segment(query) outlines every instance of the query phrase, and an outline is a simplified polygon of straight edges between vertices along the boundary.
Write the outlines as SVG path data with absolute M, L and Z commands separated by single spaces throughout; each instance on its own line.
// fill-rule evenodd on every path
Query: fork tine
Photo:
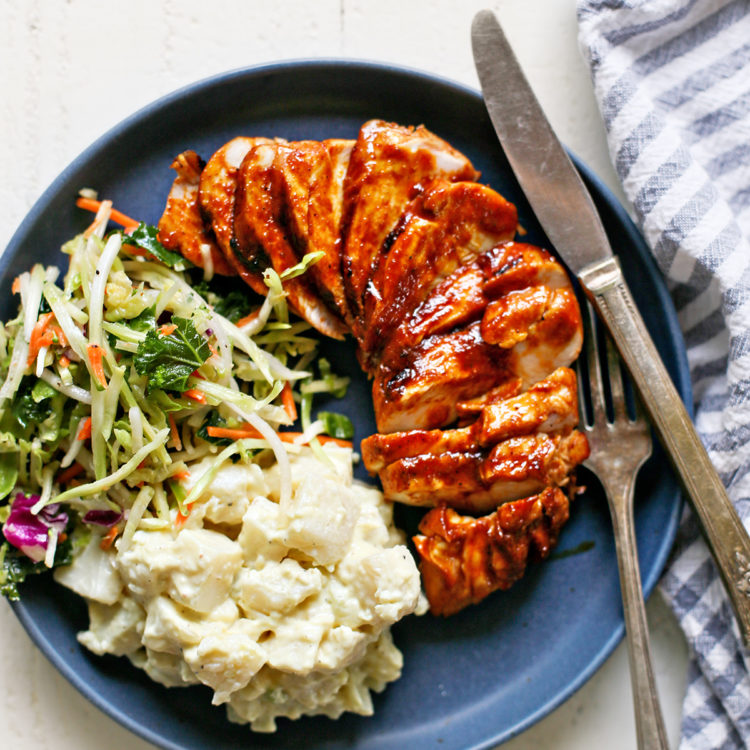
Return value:
M 625 419 L 629 419 L 625 396 L 621 369 L 620 358 L 615 346 L 608 333 L 606 336 L 607 360 L 607 364 L 614 421 Z
M 606 412 L 606 404 L 604 398 L 604 387 L 599 356 L 599 349 L 594 313 L 590 303 L 586 302 L 586 313 L 582 315 L 584 322 L 584 337 L 586 344 L 586 354 L 588 370 L 593 423 L 596 423 L 601 414 Z

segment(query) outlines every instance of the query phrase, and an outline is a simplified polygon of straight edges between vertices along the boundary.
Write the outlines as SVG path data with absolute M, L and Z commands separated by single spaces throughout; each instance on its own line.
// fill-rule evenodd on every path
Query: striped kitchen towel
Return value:
M 579 40 L 590 68 L 608 136 L 611 155 L 637 221 L 668 282 L 686 340 L 694 390 L 697 429 L 746 526 L 750 520 L 750 0 L 578 0 Z M 692 516 L 688 511 L 681 525 L 677 545 L 661 585 L 688 639 L 692 657 L 683 709 L 681 750 L 709 750 L 750 747 L 750 655 L 742 649 L 724 590 Z

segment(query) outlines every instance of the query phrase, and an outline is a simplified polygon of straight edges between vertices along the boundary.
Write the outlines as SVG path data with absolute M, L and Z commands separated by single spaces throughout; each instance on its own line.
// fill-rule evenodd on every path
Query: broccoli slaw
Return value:
M 298 265 L 280 274 L 269 268 L 263 273 L 268 292 L 264 299 L 232 279 L 211 277 L 159 243 L 156 229 L 116 212 L 109 201 L 98 201 L 88 190 L 78 204 L 98 211 L 91 227 L 62 246 L 70 264 L 62 280 L 58 268 L 37 265 L 14 280 L 13 292 L 21 297 L 18 315 L 0 327 L 0 592 L 14 600 L 25 575 L 69 563 L 77 550 L 88 544 L 92 530 L 102 535 L 101 545 L 126 547 L 137 529 L 164 530 L 184 523 L 195 500 L 226 461 L 277 462 L 282 500 L 291 495 L 290 453 L 307 444 L 321 461 L 330 461 L 319 441 L 351 439 L 352 423 L 342 414 L 322 412 L 313 421 L 312 400 L 315 393 L 343 396 L 348 380 L 332 373 L 329 363 L 317 355 L 317 338 L 308 335 L 310 324 L 290 318 L 283 285 L 319 259 L 320 253 L 307 254 Z M 190 465 L 208 463 L 200 477 L 190 477 Z M 296 421 L 299 413 L 301 432 L 280 431 Z M 123 224 L 126 230 L 106 231 L 111 220 Z

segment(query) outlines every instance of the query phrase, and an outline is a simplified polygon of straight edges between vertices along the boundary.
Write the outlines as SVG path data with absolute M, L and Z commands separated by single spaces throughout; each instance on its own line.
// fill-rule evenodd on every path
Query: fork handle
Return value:
M 611 512 L 627 636 L 631 681 L 634 701 L 637 741 L 639 750 L 669 750 L 669 745 L 654 679 L 648 630 L 637 552 L 633 514 L 633 495 L 636 472 L 631 473 L 629 478 L 623 482 L 612 483 L 612 488 L 604 486 Z
M 580 281 L 607 327 L 638 388 L 643 402 L 701 523 L 705 538 L 720 572 L 736 616 L 744 645 L 750 646 L 750 538 L 733 506 L 717 473 L 664 366 L 634 302 L 623 276 L 618 260 L 613 258 L 586 267 L 579 274 Z

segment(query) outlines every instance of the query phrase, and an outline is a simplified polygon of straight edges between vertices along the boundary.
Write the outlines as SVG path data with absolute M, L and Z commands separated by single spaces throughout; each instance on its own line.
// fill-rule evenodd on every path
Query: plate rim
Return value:
M 118 135 L 188 96 L 239 79 L 300 69 L 325 71 L 365 69 L 370 72 L 410 78 L 435 84 L 481 101 L 482 96 L 479 90 L 451 78 L 409 66 L 374 60 L 346 57 L 322 57 L 318 58 L 291 58 L 227 70 L 188 83 L 149 102 L 110 127 L 68 163 L 34 202 L 14 231 L 0 257 L 0 274 L 5 272 L 24 236 L 26 227 L 38 219 L 51 199 L 75 171 L 111 145 Z M 676 386 L 689 414 L 693 418 L 693 401 L 686 347 L 675 309 L 662 274 L 645 240 L 631 217 L 612 191 L 597 174 L 570 150 L 565 149 L 587 185 L 615 216 L 627 235 L 627 243 L 633 247 L 650 276 L 654 278 L 670 339 L 676 341 L 678 359 L 675 363 Z M 120 725 L 147 741 L 166 750 L 184 750 L 184 746 L 157 732 L 121 710 L 112 702 L 93 690 L 67 664 L 63 656 L 51 646 L 21 601 L 10 603 L 12 610 L 36 646 L 63 677 L 88 701 Z M 573 696 L 601 667 L 623 638 L 625 627 L 622 621 L 584 669 L 552 698 L 512 726 L 474 746 L 475 750 L 489 749 L 520 734 L 549 714 Z M 684 503 L 681 491 L 671 514 L 662 545 L 650 570 L 643 580 L 644 597 L 651 594 L 663 572 L 675 540 Z

